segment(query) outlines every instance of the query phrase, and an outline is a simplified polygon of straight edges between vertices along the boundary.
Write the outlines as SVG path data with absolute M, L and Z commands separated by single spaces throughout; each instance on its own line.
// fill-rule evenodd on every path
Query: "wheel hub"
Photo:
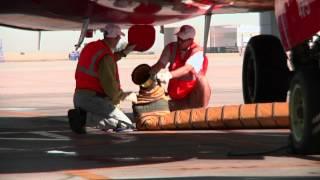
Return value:
M 305 116 L 304 113 L 304 109 L 305 103 L 303 97 L 301 86 L 297 84 L 293 89 L 292 92 L 292 97 L 290 103 L 290 112 L 292 133 L 296 141 L 301 141 L 303 137 L 303 132 L 305 124 L 304 125 L 304 120 Z

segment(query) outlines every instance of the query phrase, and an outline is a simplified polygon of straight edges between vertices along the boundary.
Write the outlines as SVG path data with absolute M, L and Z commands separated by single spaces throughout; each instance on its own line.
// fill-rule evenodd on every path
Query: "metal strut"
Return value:
M 206 55 L 207 47 L 208 37 L 209 31 L 211 20 L 212 13 L 211 12 L 213 8 L 213 6 L 211 6 L 207 11 L 207 13 L 205 15 L 204 33 L 204 40 L 203 49 L 203 53 L 204 57 Z
M 89 18 L 85 18 L 83 21 L 83 26 L 82 24 L 81 32 L 78 42 L 75 46 L 75 47 L 76 52 L 81 45 L 84 39 L 87 32 L 90 21 L 90 20 Z
M 37 46 L 39 52 L 41 48 L 41 30 L 39 30 L 38 33 L 38 43 Z
M 86 35 L 88 28 L 88 27 L 90 23 L 90 17 L 93 11 L 94 6 L 97 1 L 98 0 L 89 0 L 88 5 L 88 7 L 86 12 L 86 16 L 83 20 L 83 24 L 81 29 L 81 33 L 77 44 L 76 43 L 75 47 L 76 52 L 81 45 Z

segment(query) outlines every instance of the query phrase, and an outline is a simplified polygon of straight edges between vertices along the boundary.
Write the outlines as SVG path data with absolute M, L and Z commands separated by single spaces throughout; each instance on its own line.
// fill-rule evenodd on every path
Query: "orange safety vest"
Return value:
M 117 64 L 115 58 L 114 60 L 114 55 L 111 50 L 102 40 L 98 40 L 90 43 L 85 46 L 81 52 L 76 71 L 75 75 L 76 83 L 76 89 L 86 89 L 94 91 L 100 94 L 101 95 L 106 95 L 100 83 L 100 81 L 98 75 L 98 65 L 105 55 L 110 55 L 112 58 L 115 64 L 116 68 L 116 75 L 115 75 L 119 85 L 119 90 L 120 88 L 120 84 Z
M 182 77 L 178 78 L 174 78 L 170 79 L 168 86 L 168 92 L 169 96 L 173 99 L 180 99 L 184 98 L 191 93 L 196 84 L 196 75 L 198 75 L 193 73 L 195 72 L 189 72 L 188 74 Z M 192 44 L 186 53 L 185 57 L 182 60 L 180 55 L 181 51 L 177 48 L 177 43 L 172 43 L 168 44 L 171 53 L 169 71 L 172 71 L 177 69 L 185 65 L 186 62 L 189 58 L 190 57 L 197 52 L 202 51 L 202 48 L 195 43 Z M 200 69 L 199 75 L 205 75 L 207 70 L 208 64 L 208 60 L 206 56 L 205 55 L 204 59 L 201 70 Z

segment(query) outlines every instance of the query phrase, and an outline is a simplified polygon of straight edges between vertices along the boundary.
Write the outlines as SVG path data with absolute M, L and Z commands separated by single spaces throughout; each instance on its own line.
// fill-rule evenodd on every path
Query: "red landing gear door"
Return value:
M 130 27 L 128 33 L 128 40 L 129 44 L 131 44 L 136 45 L 134 49 L 135 51 L 139 51 L 141 52 L 145 51 L 149 49 L 153 46 L 155 39 L 155 28 L 151 25 L 134 25 Z

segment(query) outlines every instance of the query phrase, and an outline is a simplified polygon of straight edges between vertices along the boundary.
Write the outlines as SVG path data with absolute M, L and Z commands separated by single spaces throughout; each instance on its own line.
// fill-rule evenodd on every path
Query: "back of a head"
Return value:
M 106 24 L 108 25 L 104 25 L 106 26 L 100 30 L 104 33 L 104 35 L 105 37 L 110 38 L 116 38 L 118 36 L 122 36 L 126 35 L 122 32 L 121 33 L 121 29 L 118 25 L 114 24 Z

